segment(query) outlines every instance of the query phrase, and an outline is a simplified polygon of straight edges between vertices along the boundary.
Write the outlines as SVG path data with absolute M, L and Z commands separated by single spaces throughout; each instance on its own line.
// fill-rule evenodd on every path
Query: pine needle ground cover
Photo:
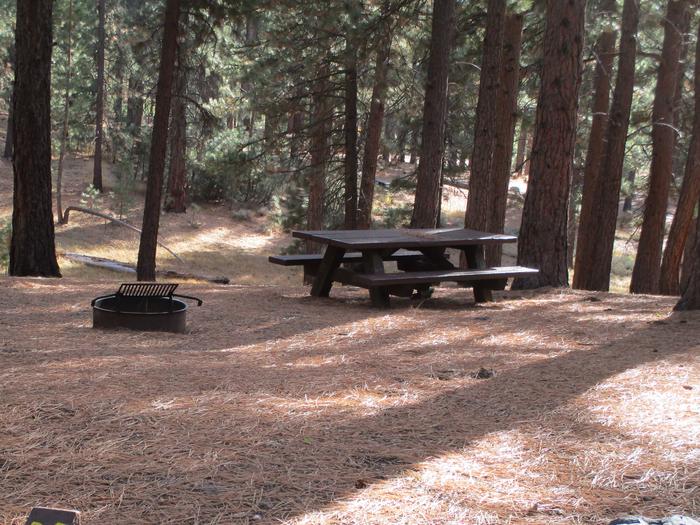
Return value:
M 189 335 L 96 331 L 91 328 L 89 299 L 110 290 L 115 283 L 0 278 L 0 524 L 21 524 L 32 505 L 80 508 L 85 523 L 287 523 L 291 524 L 430 523 L 599 523 L 630 512 L 656 516 L 679 512 L 700 515 L 700 318 L 697 313 L 670 314 L 674 299 L 552 290 L 536 293 L 506 293 L 494 303 L 474 307 L 466 290 L 443 288 L 419 308 L 398 299 L 391 311 L 371 310 L 364 291 L 339 288 L 331 299 L 314 300 L 300 287 L 187 285 L 187 291 L 204 299 L 204 307 L 191 309 Z

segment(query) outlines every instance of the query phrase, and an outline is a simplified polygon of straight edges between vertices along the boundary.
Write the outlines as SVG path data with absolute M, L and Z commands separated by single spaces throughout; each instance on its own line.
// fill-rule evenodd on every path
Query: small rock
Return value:
M 616 519 L 610 522 L 609 525 L 700 525 L 700 522 L 690 517 L 679 515 L 675 515 L 670 517 L 658 519 L 654 519 L 636 516 Z
M 589 296 L 584 299 L 585 301 L 594 302 L 600 302 L 603 301 L 599 298 L 595 296 Z
M 495 376 L 495 371 L 492 369 L 487 369 L 483 367 L 479 368 L 476 372 L 475 371 L 472 377 L 476 379 L 486 379 L 491 378 Z

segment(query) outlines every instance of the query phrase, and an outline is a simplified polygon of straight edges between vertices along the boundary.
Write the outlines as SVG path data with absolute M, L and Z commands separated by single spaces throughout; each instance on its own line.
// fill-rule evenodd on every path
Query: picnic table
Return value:
M 483 232 L 462 228 L 442 229 L 393 229 L 292 231 L 294 237 L 325 245 L 324 255 L 271 256 L 269 262 L 285 265 L 304 265 L 306 278 L 312 277 L 311 296 L 327 297 L 334 282 L 368 288 L 373 306 L 387 308 L 390 304 L 389 295 L 406 296 L 427 296 L 432 286 L 444 281 L 453 281 L 473 288 L 476 303 L 492 301 L 492 289 L 503 289 L 508 278 L 526 276 L 537 273 L 536 269 L 518 266 L 486 267 L 484 249 L 486 245 L 512 243 L 517 241 L 516 236 Z M 467 268 L 461 269 L 450 260 L 446 251 L 450 247 L 464 252 Z M 384 262 L 397 261 L 399 272 L 385 273 Z

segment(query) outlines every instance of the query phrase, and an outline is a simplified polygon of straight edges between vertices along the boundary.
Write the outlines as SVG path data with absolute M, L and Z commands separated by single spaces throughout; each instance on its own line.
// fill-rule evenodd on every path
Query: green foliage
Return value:
M 123 219 L 134 204 L 134 191 L 135 183 L 133 173 L 133 168 L 131 163 L 122 160 L 116 167 L 115 173 L 117 180 L 113 190 L 109 193 L 110 203 L 110 207 L 114 213 L 116 213 L 119 219 Z
M 80 203 L 85 207 L 90 209 L 94 209 L 100 207 L 102 203 L 103 197 L 102 193 L 96 188 L 91 184 L 86 187 L 86 188 L 81 194 Z
M 11 242 L 12 226 L 11 220 L 8 219 L 0 221 L 0 270 L 7 271 L 9 264 L 10 244 Z
M 260 143 L 249 143 L 243 130 L 223 130 L 206 142 L 204 156 L 198 167 L 197 175 L 192 182 L 192 198 L 208 201 L 221 201 L 263 205 L 268 203 L 280 181 L 278 176 L 266 172 L 264 164 L 261 162 L 262 154 Z
M 388 206 L 383 210 L 382 217 L 382 227 L 389 228 L 398 228 L 409 227 L 413 210 L 413 203 L 407 203 L 405 204 Z

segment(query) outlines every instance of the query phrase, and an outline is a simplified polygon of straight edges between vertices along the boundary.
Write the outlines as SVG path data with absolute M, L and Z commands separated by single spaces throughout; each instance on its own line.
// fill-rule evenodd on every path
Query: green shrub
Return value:
M 6 272 L 9 265 L 10 243 L 11 242 L 12 224 L 10 219 L 0 221 L 0 270 Z

